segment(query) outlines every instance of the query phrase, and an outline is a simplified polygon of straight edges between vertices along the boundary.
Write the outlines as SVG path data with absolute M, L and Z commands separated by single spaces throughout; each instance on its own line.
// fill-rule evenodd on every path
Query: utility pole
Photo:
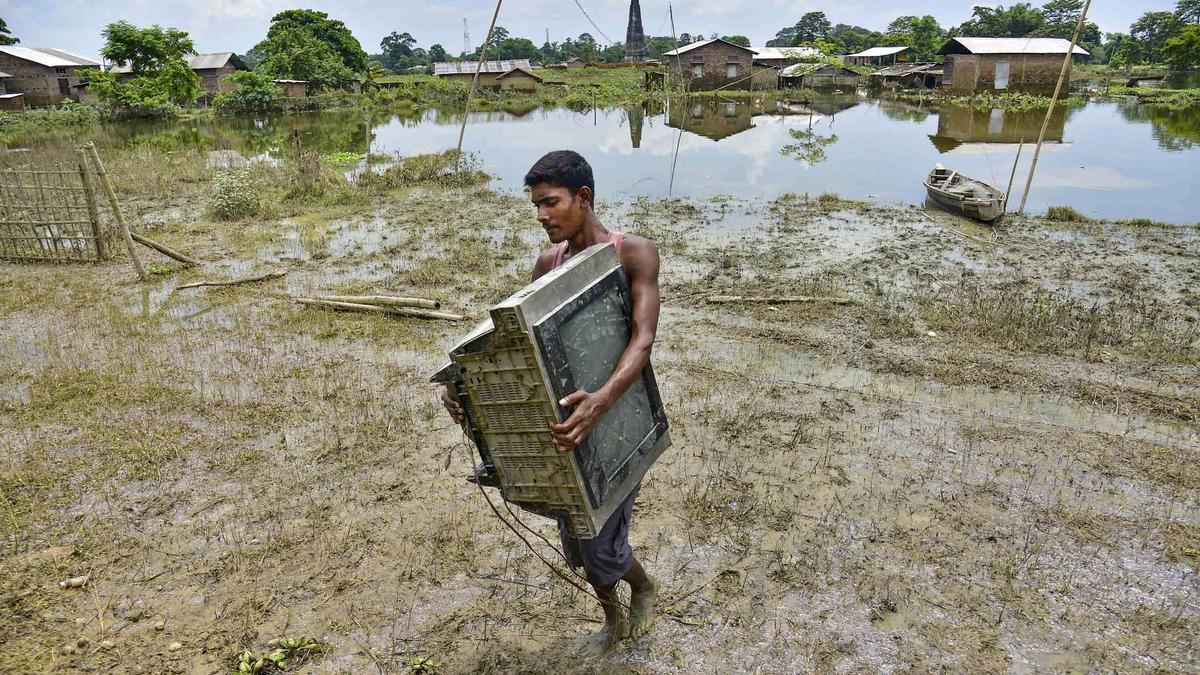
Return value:
M 470 53 L 471 49 L 467 18 L 465 16 L 463 19 L 464 32 L 463 55 Z

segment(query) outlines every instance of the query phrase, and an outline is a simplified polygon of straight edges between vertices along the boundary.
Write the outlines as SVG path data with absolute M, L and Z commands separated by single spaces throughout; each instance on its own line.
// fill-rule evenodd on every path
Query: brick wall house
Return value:
M 5 89 L 9 93 L 22 93 L 28 105 L 56 105 L 69 98 L 77 100 L 78 85 L 83 83 L 77 72 L 89 68 L 100 68 L 100 63 L 64 50 L 38 47 L 0 46 L 0 70 L 12 76 L 6 79 Z
M 531 92 L 536 90 L 537 86 L 543 82 L 542 78 L 528 70 L 520 68 L 515 68 L 501 75 L 497 79 L 500 85 L 501 91 L 514 91 Z
M 940 52 L 946 57 L 942 87 L 954 93 L 969 94 L 982 91 L 1006 91 L 1049 92 L 1054 88 L 1070 46 L 1070 41 L 1056 38 L 954 38 L 945 44 Z M 1090 56 L 1087 51 L 1076 45 L 1075 56 Z
M 750 78 L 756 54 L 755 50 L 720 39 L 715 39 L 693 43 L 663 54 L 668 66 L 668 72 L 682 72 L 691 90 L 709 90 L 728 86 L 732 88 L 748 89 L 752 86 Z M 771 88 L 777 79 L 772 68 L 766 70 L 771 71 L 768 79 L 754 78 L 754 88 L 766 87 Z

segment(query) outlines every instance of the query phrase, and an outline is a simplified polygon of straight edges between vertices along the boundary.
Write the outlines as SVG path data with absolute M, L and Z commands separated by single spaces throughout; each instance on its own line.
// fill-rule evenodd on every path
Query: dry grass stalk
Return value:
M 212 281 L 208 280 L 186 284 L 179 286 L 174 290 L 181 290 L 209 286 L 230 286 L 258 282 L 282 277 L 286 275 L 286 272 L 270 272 L 263 274 L 249 277 L 220 281 Z
M 326 301 L 379 306 L 420 308 L 434 310 L 440 309 L 442 305 L 439 301 L 422 298 L 373 295 L 362 296 L 344 295 L 322 295 L 315 298 Z

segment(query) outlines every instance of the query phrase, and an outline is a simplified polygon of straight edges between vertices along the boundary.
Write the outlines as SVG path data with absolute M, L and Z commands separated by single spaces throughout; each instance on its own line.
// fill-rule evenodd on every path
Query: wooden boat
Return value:
M 1003 214 L 1006 197 L 1002 191 L 983 182 L 964 176 L 939 164 L 931 172 L 925 182 L 929 197 L 941 208 L 978 220 L 989 222 Z

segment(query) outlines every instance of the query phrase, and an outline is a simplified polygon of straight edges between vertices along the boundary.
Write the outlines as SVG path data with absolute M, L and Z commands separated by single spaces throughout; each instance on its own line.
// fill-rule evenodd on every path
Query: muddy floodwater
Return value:
M 752 100 L 692 99 L 581 112 L 564 109 L 471 112 L 465 148 L 479 154 L 500 188 L 519 189 L 523 172 L 548 148 L 574 148 L 590 158 L 601 186 L 600 198 L 734 195 L 739 197 L 772 199 L 788 192 L 815 195 L 830 192 L 847 198 L 909 203 L 924 200 L 923 177 L 938 163 L 1006 189 L 1021 140 L 1026 142 L 1012 200 L 1016 208 L 1045 110 L 1011 111 L 940 107 L 849 93 L 826 93 L 804 101 L 769 98 Z M 1179 111 L 1125 102 L 1058 108 L 1051 118 L 1035 184 L 1026 208 L 1040 214 L 1049 206 L 1068 205 L 1090 217 L 1115 220 L 1141 218 L 1174 223 L 1200 222 L 1200 207 L 1190 196 L 1200 182 L 1200 110 Z M 276 155 L 292 147 L 293 131 L 300 131 L 302 142 L 321 151 L 412 155 L 454 147 L 462 117 L 452 111 L 431 111 L 369 116 L 335 113 L 177 124 L 126 124 L 102 129 L 103 142 L 171 147 L 194 145 Z
M 139 281 L 125 258 L 87 265 L 0 265 L 0 673 L 76 672 L 226 674 L 289 643 L 288 673 L 527 673 L 1198 672 L 1200 661 L 1200 229 L 1011 217 L 991 228 L 920 207 L 919 173 L 938 160 L 987 178 L 1038 113 L 939 112 L 853 97 L 786 111 L 715 101 L 657 111 L 479 113 L 467 141 L 496 180 L 491 185 L 356 178 L 368 160 L 342 170 L 284 154 L 295 129 L 309 150 L 373 153 L 372 172 L 395 161 L 384 154 L 444 150 L 456 135 L 455 117 L 427 111 L 410 118 L 325 115 L 205 125 L 127 126 L 100 129 L 101 152 L 132 229 L 204 262 L 191 268 L 143 249 L 149 281 Z M 659 243 L 663 307 L 653 361 L 674 444 L 648 472 L 633 508 L 631 545 L 661 586 L 656 627 L 601 657 L 587 649 L 602 614 L 594 600 L 556 577 L 465 480 L 477 457 L 428 384 L 449 350 L 493 305 L 525 285 L 546 236 L 516 181 L 542 151 L 566 144 L 595 161 L 603 223 Z M 1196 221 L 1195 201 L 1167 191 L 1195 184 L 1197 150 L 1169 124 L 1114 103 L 1056 113 L 1036 203 L 1071 203 L 1085 212 Z M 468 318 L 460 323 L 321 310 L 294 300 L 320 294 L 422 296 Z M 0 156 L 11 164 L 76 160 L 70 143 Z M 214 195 L 250 194 L 256 211 L 217 221 Z M 522 513 L 529 530 L 556 543 L 554 521 Z M 231 150 L 257 158 L 230 188 Z M 715 295 L 803 299 L 789 302 L 716 302 Z M 254 275 L 259 282 L 187 288 L 188 284 Z M 559 560 L 549 543 L 522 535 L 548 561 Z

